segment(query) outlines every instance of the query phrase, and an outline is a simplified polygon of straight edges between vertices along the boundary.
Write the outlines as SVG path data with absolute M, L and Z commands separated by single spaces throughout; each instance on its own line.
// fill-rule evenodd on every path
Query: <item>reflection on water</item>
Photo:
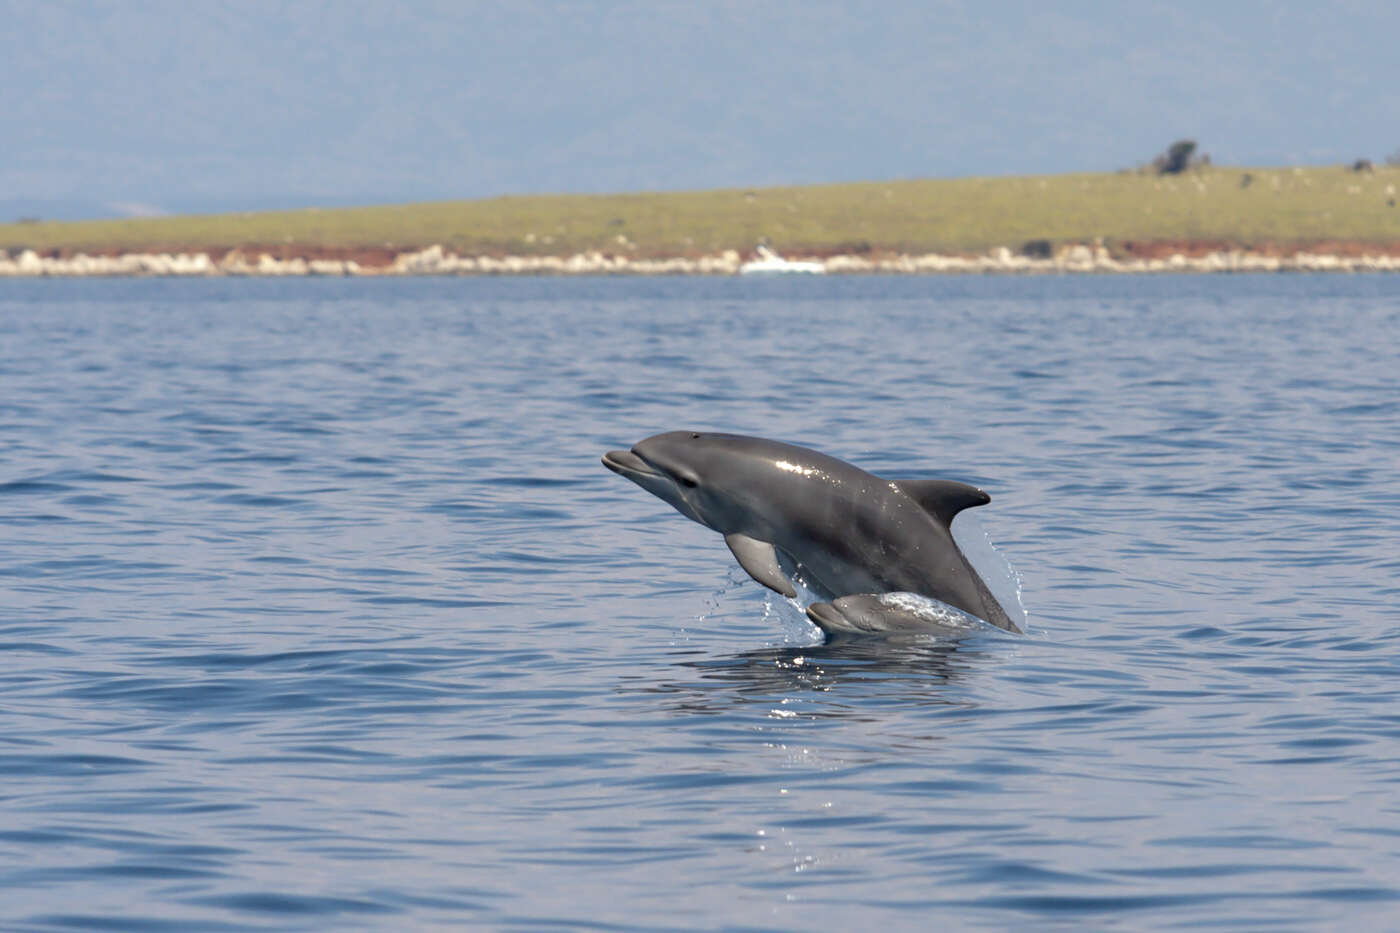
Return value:
M 669 696 L 668 708 L 691 713 L 726 713 L 755 704 L 800 704 L 810 694 L 830 694 L 819 707 L 795 705 L 791 711 L 816 716 L 864 716 L 862 701 L 896 693 L 903 701 L 918 703 L 959 703 L 963 700 L 947 698 L 947 686 L 972 672 L 986 658 L 977 643 L 981 636 L 951 639 L 928 636 L 902 636 L 880 639 L 852 639 L 804 647 L 770 647 L 722 658 L 684 659 L 673 663 L 693 676 L 659 679 L 640 690 Z

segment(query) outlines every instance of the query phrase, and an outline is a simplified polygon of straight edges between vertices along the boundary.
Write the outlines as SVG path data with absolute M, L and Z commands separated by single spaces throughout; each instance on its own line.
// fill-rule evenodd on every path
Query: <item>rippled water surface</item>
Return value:
M 686 280 L 50 281 L 0 283 L 0 927 L 9 930 L 924 928 L 1393 928 L 1400 913 L 1400 278 L 1279 278 Z M 823 644 L 798 609 L 739 573 L 719 537 L 601 467 L 601 452 L 671 428 L 730 430 L 804 443 L 893 478 L 946 477 L 980 484 L 994 496 L 958 533 L 990 541 L 1019 574 L 1030 634 L 978 630 L 956 640 Z

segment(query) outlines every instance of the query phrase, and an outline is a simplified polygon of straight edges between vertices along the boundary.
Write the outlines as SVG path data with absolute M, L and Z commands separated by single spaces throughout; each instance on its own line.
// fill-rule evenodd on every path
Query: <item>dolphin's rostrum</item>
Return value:
M 935 599 L 1011 632 L 1020 632 L 955 543 L 949 525 L 959 511 L 991 501 L 987 493 L 967 484 L 941 480 L 886 480 L 818 451 L 767 439 L 737 435 L 676 431 L 648 437 L 628 451 L 609 451 L 602 463 L 675 507 L 684 515 L 722 534 L 739 564 L 758 582 L 790 598 L 797 591 L 779 562 L 779 551 L 801 566 L 809 581 L 836 601 L 812 605 L 808 614 L 828 634 L 916 629 L 925 616 L 930 630 L 939 628 L 936 615 L 913 613 L 899 603 L 877 599 L 884 594 L 910 593 Z

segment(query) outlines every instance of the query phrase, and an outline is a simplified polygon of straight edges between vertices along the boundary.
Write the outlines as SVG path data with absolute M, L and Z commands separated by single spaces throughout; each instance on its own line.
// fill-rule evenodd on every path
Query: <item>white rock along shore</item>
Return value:
M 735 250 L 698 258 L 645 259 L 591 252 L 565 256 L 460 256 L 436 245 L 417 251 L 400 253 L 387 265 L 362 265 L 352 260 L 283 258 L 234 250 L 217 259 L 206 253 L 131 253 L 114 256 L 77 254 L 64 258 L 41 256 L 32 250 L 11 252 L 0 249 L 0 277 L 158 276 L 163 277 L 232 276 L 517 275 L 737 275 L 744 258 Z M 1352 256 L 1303 252 L 1281 257 L 1238 250 L 1213 252 L 1200 256 L 1175 255 L 1160 259 L 1116 259 L 1102 246 L 1075 245 L 1060 248 L 1053 257 L 1033 258 L 1000 247 L 978 256 L 936 255 L 837 255 L 817 260 L 832 274 L 1061 274 L 1307 272 L 1400 272 L 1400 257 L 1385 254 Z

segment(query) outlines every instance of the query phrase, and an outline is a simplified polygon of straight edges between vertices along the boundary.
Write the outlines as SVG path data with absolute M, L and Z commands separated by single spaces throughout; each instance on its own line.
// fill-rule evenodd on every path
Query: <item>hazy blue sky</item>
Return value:
M 925 176 L 1112 170 L 1148 160 L 1175 138 L 1192 135 L 1219 162 L 1274 165 L 1382 158 L 1400 146 L 1400 2 L 1366 2 L 966 3 L 890 0 L 882 4 L 779 0 L 695 2 L 347 2 L 0 0 L 0 206 L 53 216 L 111 205 L 196 210 L 377 202 L 535 192 L 699 188 Z

